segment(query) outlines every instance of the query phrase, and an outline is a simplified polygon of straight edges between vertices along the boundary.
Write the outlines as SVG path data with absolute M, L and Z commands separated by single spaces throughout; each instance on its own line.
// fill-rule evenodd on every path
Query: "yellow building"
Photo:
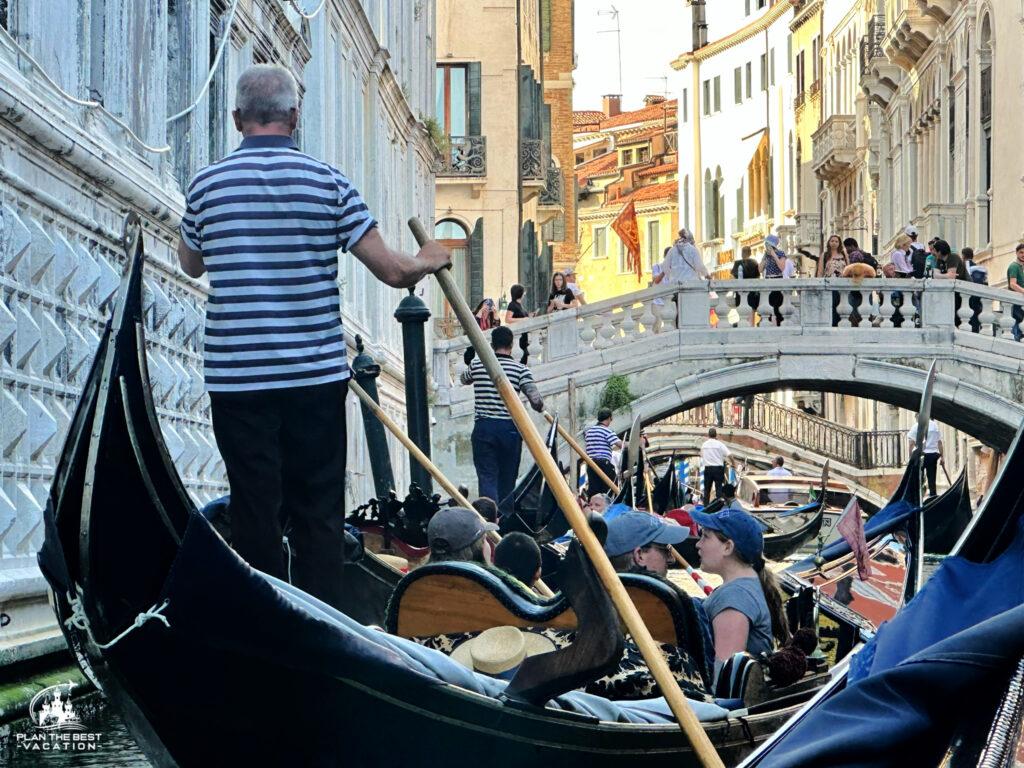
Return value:
M 577 212 L 580 258 L 576 267 L 578 281 L 588 303 L 647 287 L 651 284 L 651 266 L 661 262 L 664 250 L 674 242 L 679 225 L 676 102 L 648 95 L 643 109 L 620 113 L 617 97 L 605 97 L 604 111 L 576 113 L 576 175 L 578 194 Z M 635 203 L 641 248 L 642 275 L 639 280 L 628 264 L 626 249 L 610 225 L 630 199 Z

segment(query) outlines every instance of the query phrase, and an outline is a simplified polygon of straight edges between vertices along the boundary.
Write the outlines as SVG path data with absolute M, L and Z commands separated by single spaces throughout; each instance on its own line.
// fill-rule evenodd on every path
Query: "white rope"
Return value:
M 74 627 L 85 632 L 92 643 L 101 649 L 109 649 L 130 633 L 152 619 L 157 619 L 163 622 L 166 628 L 170 628 L 169 620 L 161 613 L 169 604 L 169 600 L 165 600 L 159 607 L 155 604 L 149 609 L 138 614 L 133 623 L 110 641 L 106 643 L 97 643 L 91 632 L 91 627 L 85 612 L 81 597 L 72 596 L 70 592 L 66 594 L 73 614 L 64 622 L 67 627 Z
M 326 0 L 322 0 L 319 6 L 311 14 L 306 14 L 299 6 L 296 0 L 288 0 L 298 14 L 305 19 L 310 20 L 319 14 L 326 4 Z
M 103 108 L 102 104 L 96 101 L 79 99 L 66 92 L 59 84 L 54 81 L 35 59 L 5 30 L 0 28 L 6 38 L 18 51 L 20 55 L 25 57 L 33 66 L 38 73 L 65 99 L 75 104 L 89 108 Z M 167 152 L 171 149 L 170 145 L 158 148 L 148 145 L 124 122 L 108 111 L 106 116 L 120 127 L 145 150 L 158 154 Z
M 227 42 L 230 38 L 230 34 L 236 10 L 240 0 L 235 0 L 228 16 L 222 39 L 213 63 L 209 71 L 207 78 L 199 92 L 194 102 L 190 106 L 178 113 L 166 119 L 166 123 L 169 124 L 192 112 L 198 106 L 209 86 L 218 68 Z

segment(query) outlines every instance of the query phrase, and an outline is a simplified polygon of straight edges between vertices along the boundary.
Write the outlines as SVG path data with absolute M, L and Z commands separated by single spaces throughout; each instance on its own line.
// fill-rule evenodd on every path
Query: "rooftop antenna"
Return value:
M 619 20 L 619 13 L 615 6 L 611 5 L 611 10 L 601 10 L 597 11 L 597 16 L 611 16 L 616 25 L 614 30 L 602 30 L 598 33 L 607 33 L 614 32 L 617 37 L 618 86 L 618 93 L 622 95 L 622 80 L 621 57 L 621 32 Z

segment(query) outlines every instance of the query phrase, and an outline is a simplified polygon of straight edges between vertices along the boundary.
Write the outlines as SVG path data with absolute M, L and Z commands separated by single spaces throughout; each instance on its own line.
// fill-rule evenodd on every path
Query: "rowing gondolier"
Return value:
M 500 395 L 479 358 L 475 358 L 461 375 L 461 384 L 473 384 L 474 390 L 475 418 L 471 441 L 479 495 L 498 500 L 500 515 L 512 513 L 513 502 L 511 498 L 520 464 L 522 437 Z M 507 326 L 500 326 L 491 331 L 491 344 L 502 368 L 515 390 L 526 396 L 535 412 L 543 412 L 544 405 L 528 367 L 512 358 L 513 333 Z
M 238 80 L 234 124 L 244 138 L 236 151 L 198 172 L 187 191 L 178 254 L 183 271 L 193 279 L 209 272 L 210 285 L 205 329 L 204 366 L 215 437 L 226 467 L 231 493 L 231 532 L 233 548 L 256 569 L 287 579 L 282 544 L 282 525 L 290 520 L 290 539 L 295 555 L 290 574 L 295 585 L 333 605 L 340 606 L 344 529 L 344 481 L 346 462 L 345 399 L 349 374 L 337 286 L 338 250 L 353 253 L 378 279 L 394 287 L 409 287 L 450 261 L 446 249 L 432 241 L 416 257 L 388 248 L 358 192 L 338 169 L 299 151 L 292 138 L 299 117 L 298 88 L 288 69 L 261 64 L 245 71 Z
M 940 428 L 934 420 L 929 420 L 926 435 L 923 442 L 922 453 L 922 461 L 925 471 L 930 496 L 936 496 L 936 484 L 937 466 L 941 463 L 944 467 L 943 446 Z M 916 443 L 919 441 L 918 432 L 918 425 L 915 423 L 906 434 L 909 442 L 910 454 L 914 453 Z
M 598 465 L 608 478 L 614 478 L 616 474 L 615 466 L 612 460 L 612 450 L 623 448 L 623 442 L 610 428 L 612 417 L 612 411 L 607 408 L 602 408 L 598 411 L 596 423 L 587 429 L 585 435 L 585 446 L 587 454 Z M 588 493 L 591 498 L 598 494 L 603 494 L 608 491 L 609 487 L 596 472 L 588 472 Z

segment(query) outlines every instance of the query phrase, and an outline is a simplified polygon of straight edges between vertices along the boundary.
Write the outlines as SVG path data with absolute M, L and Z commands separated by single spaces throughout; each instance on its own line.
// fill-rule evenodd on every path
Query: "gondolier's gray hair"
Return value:
M 262 64 L 249 67 L 238 79 L 236 89 L 236 109 L 242 123 L 254 123 L 262 125 L 289 120 L 292 110 L 298 109 L 298 88 L 294 77 L 287 69 L 279 65 Z

